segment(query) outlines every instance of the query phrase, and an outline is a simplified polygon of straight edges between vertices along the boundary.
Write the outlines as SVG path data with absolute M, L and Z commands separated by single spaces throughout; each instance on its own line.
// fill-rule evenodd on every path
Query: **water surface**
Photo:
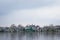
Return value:
M 30 33 L 21 32 L 19 33 L 0 33 L 0 40 L 60 40 L 60 33 L 34 33 L 30 32 Z

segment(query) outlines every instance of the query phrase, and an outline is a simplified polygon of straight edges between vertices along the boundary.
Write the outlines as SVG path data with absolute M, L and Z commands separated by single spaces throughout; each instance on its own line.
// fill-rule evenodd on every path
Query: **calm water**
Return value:
M 0 40 L 60 40 L 60 33 L 0 33 Z

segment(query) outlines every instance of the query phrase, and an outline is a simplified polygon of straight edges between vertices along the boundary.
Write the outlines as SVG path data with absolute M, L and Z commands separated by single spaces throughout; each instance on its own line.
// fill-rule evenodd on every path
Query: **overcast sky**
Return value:
M 54 24 L 60 24 L 60 0 L 0 0 L 0 26 L 10 26 L 12 24 L 17 24 L 15 25 L 20 24 L 24 25 L 31 24 L 36 24 L 37 26 L 37 24 L 41 26 L 52 24 L 56 25 Z

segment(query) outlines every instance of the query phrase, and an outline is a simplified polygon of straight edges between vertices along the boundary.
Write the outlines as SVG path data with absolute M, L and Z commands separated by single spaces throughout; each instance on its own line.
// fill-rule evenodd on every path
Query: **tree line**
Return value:
M 54 25 L 52 25 L 41 27 L 38 25 L 32 25 L 34 24 L 30 25 L 26 25 L 25 27 L 21 25 L 15 26 L 17 25 L 13 24 L 9 27 L 0 27 L 0 32 L 60 32 L 60 25 L 52 26 Z

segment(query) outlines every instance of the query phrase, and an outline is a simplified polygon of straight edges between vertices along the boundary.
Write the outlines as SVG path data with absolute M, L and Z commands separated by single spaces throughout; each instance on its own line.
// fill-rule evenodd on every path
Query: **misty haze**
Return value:
M 0 40 L 60 40 L 60 0 L 0 0 Z

